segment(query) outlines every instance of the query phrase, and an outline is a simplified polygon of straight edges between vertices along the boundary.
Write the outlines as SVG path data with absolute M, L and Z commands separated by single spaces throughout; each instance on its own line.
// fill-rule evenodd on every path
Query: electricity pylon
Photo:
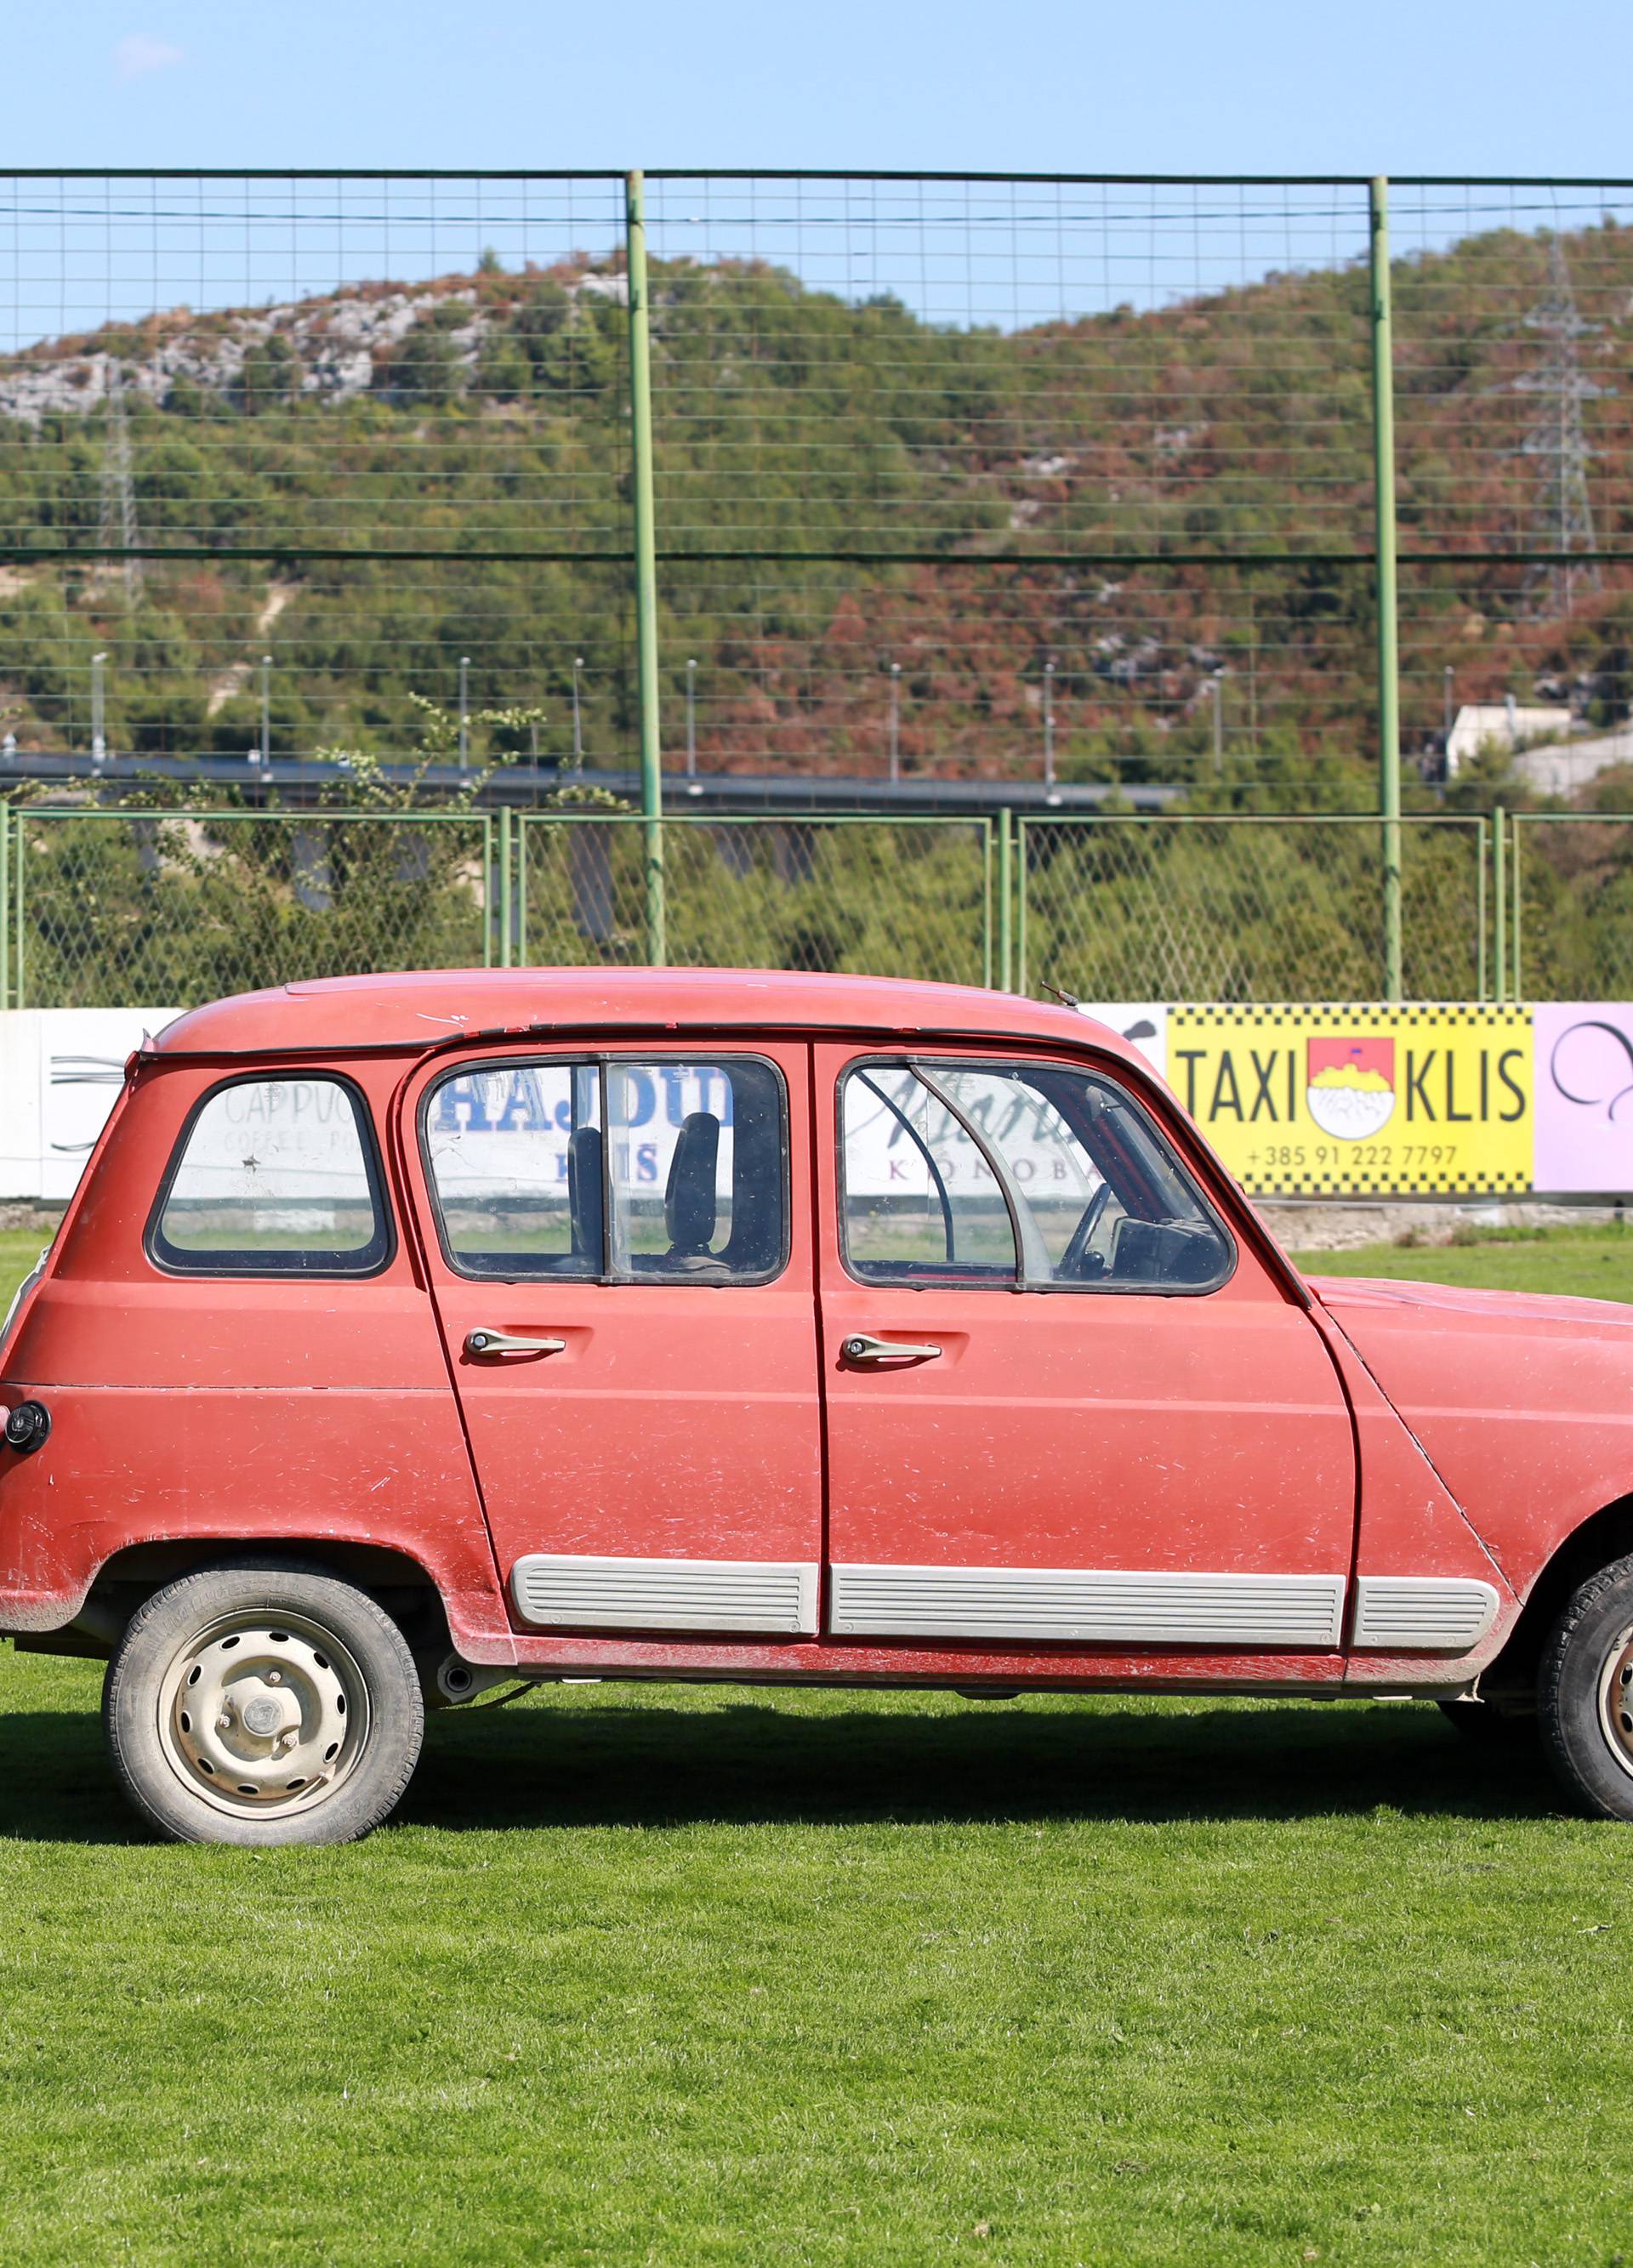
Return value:
M 1567 557 L 1536 563 L 1527 569 L 1523 587 L 1524 610 L 1535 618 L 1569 613 L 1577 590 L 1598 588 L 1595 534 L 1587 478 L 1587 463 L 1593 453 L 1585 440 L 1582 404 L 1615 391 L 1592 379 L 1583 369 L 1579 342 L 1603 328 L 1583 318 L 1578 309 L 1563 245 L 1557 234 L 1547 235 L 1548 289 L 1523 320 L 1545 341 L 1541 365 L 1513 380 L 1513 390 L 1540 396 L 1539 413 L 1519 445 L 1519 453 L 1538 460 L 1540 468 L 1530 537 L 1534 549 L 1557 554 L 1588 554 L 1581 566 Z

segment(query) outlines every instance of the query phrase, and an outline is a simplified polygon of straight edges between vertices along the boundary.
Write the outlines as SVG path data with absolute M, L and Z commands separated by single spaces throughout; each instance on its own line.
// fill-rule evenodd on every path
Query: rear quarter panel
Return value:
M 0 1451 L 0 1628 L 48 1631 L 73 1619 L 99 1568 L 115 1552 L 136 1543 L 210 1540 L 345 1542 L 398 1550 L 417 1562 L 440 1589 L 455 1642 L 474 1660 L 514 1658 L 492 1558 L 440 1344 L 388 1161 L 386 1178 L 398 1217 L 396 1250 L 380 1275 L 358 1280 L 167 1276 L 147 1257 L 143 1239 L 152 1199 L 190 1106 L 233 1065 L 143 1065 L 5 1357 L 0 1390 L 7 1403 L 34 1394 L 52 1412 L 52 1435 L 27 1459 Z M 392 1064 L 336 1062 L 302 1071 L 341 1071 L 362 1086 L 378 1130 L 395 1079 Z

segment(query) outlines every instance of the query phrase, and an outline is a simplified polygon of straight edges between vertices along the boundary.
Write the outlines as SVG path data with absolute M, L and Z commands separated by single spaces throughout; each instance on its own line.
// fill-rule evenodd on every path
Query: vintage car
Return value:
M 50 1251 L 17 1299 L 0 1351 L 0 1625 L 20 1648 L 107 1657 L 105 1721 L 115 1771 L 144 1819 L 170 1837 L 264 1845 L 356 1837 L 390 1812 L 416 1764 L 425 1715 L 508 1679 L 604 1678 L 943 1687 L 979 1697 L 1030 1690 L 1430 1697 L 1473 1730 L 1536 1727 L 1575 1799 L 1604 1816 L 1633 1817 L 1633 1307 L 1298 1276 L 1162 1082 L 1118 1036 L 1068 1010 L 980 990 L 863 978 L 711 971 L 516 969 L 314 981 L 189 1012 L 140 1050 Z

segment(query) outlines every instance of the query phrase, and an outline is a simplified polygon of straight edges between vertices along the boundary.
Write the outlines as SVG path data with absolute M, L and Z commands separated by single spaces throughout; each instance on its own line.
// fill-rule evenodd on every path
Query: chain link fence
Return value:
M 991 983 L 994 965 L 992 828 L 987 821 L 698 818 L 663 821 L 668 958 L 676 965 L 847 971 L 979 983 Z M 644 822 L 638 819 L 524 818 L 521 821 L 521 884 L 518 898 L 518 953 L 525 961 L 555 964 L 638 961 L 644 957 Z
M 1086 999 L 1333 999 L 1382 997 L 1384 822 L 1356 816 L 1192 815 L 986 819 L 689 816 L 661 821 L 671 963 L 842 971 L 1073 993 Z M 646 821 L 626 814 L 251 812 L 240 809 L 121 810 L 0 805 L 0 1007 L 191 1005 L 237 990 L 325 976 L 415 968 L 638 963 L 646 958 Z M 1493 818 L 1412 814 L 1400 821 L 1406 991 L 1412 999 L 1615 999 L 1633 997 L 1633 814 L 1496 814 Z
M 661 821 L 671 963 L 878 974 L 1114 999 L 1267 1000 L 1382 997 L 1384 823 L 1372 818 L 1218 815 L 1027 818 L 985 820 L 687 816 Z M 378 815 L 0 806 L 0 1007 L 188 1004 L 293 979 L 412 968 L 634 964 L 647 958 L 647 822 L 634 814 L 414 812 Z M 1633 996 L 1633 817 L 1409 817 L 1400 822 L 1408 995 L 1419 1000 Z
M 1022 922 L 1019 966 L 1022 990 L 1053 983 L 1088 999 L 1271 1000 L 1377 998 L 1383 963 L 1383 822 L 1367 818 L 1185 817 L 1023 820 L 1021 825 Z M 1474 998 L 1484 995 L 1487 823 L 1474 820 L 1408 820 L 1401 823 L 1408 991 L 1418 998 Z
M 1633 814 L 1519 814 L 1511 821 L 1512 997 L 1536 999 L 1623 1000 L 1633 997 Z
M 495 829 L 492 817 L 430 814 L 381 818 L 339 814 L 282 815 L 236 811 L 58 811 L 26 808 L 10 816 L 0 996 L 15 1006 L 189 1005 L 229 993 L 306 978 L 381 969 L 469 965 L 493 956 L 490 909 Z
M 1333 999 L 1382 997 L 1384 822 L 1357 816 L 1189 815 L 1021 818 L 988 820 L 696 816 L 663 821 L 668 955 L 672 964 L 848 971 L 1044 991 L 1053 984 L 1087 999 Z M 299 978 L 417 968 L 638 963 L 646 958 L 646 824 L 638 815 L 420 812 L 386 814 L 0 806 L 0 1007 L 184 1005 Z M 1611 999 L 1633 998 L 1633 814 L 1497 814 L 1489 818 L 1412 814 L 1401 821 L 1406 997 L 1419 999 Z

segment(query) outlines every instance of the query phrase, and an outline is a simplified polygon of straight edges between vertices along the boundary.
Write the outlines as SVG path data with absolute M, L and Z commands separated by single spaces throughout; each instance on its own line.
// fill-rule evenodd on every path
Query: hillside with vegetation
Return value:
M 1374 719 L 1371 574 L 1372 495 L 1364 274 L 1354 266 L 1277 276 L 1217 296 L 1010 330 L 930 325 L 894 298 L 852 304 L 766 265 L 672 263 L 654 269 L 654 338 L 667 743 L 681 745 L 687 661 L 696 661 L 698 761 L 726 771 L 876 772 L 885 758 L 890 666 L 896 664 L 903 770 L 997 776 L 1037 770 L 1046 665 L 1062 775 L 1249 786 L 1280 806 L 1352 804 L 1363 794 Z M 89 655 L 108 653 L 107 737 L 133 753 L 244 752 L 259 732 L 259 657 L 271 653 L 274 750 L 395 753 L 415 743 L 415 692 L 447 698 L 466 655 L 475 706 L 541 711 L 512 753 L 571 757 L 573 661 L 580 659 L 580 737 L 591 762 L 627 762 L 632 727 L 624 287 L 617 264 L 583 257 L 551 269 L 359 286 L 280 306 L 196 315 L 177 308 L 0 362 L 0 722 L 24 750 L 86 745 Z M 1448 664 L 1460 700 L 1567 696 L 1592 721 L 1620 720 L 1633 696 L 1633 599 L 1620 571 L 1531 574 L 1489 557 L 1546 541 L 1552 468 L 1534 440 L 1563 329 L 1547 313 L 1563 266 L 1582 322 L 1568 350 L 1589 379 L 1590 485 L 1601 545 L 1633 537 L 1633 234 L 1609 225 L 1559 239 L 1502 230 L 1396 266 L 1399 496 L 1402 546 L 1443 563 L 1402 572 L 1407 738 L 1426 747 L 1438 724 Z M 69 554 L 118 538 L 127 502 L 144 541 L 198 551 L 126 573 Z

